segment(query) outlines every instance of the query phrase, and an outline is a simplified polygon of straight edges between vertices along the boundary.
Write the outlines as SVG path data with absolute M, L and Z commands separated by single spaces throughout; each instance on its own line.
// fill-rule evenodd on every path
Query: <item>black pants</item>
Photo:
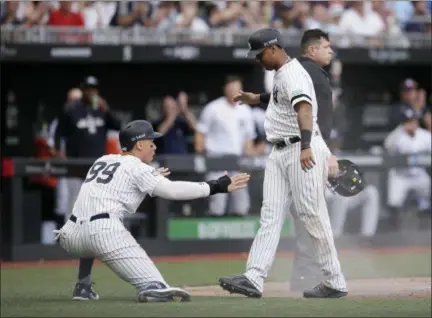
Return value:
M 37 191 L 40 197 L 41 207 L 40 205 L 41 211 L 41 222 L 48 221 L 55 221 L 58 228 L 63 226 L 64 220 L 64 216 L 55 214 L 56 202 L 56 187 L 51 187 L 47 185 L 33 182 L 31 184 L 31 188 L 33 191 Z

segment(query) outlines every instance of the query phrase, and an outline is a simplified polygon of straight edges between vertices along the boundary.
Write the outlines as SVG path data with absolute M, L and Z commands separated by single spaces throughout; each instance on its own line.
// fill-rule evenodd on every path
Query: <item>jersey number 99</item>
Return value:
M 106 162 L 100 161 L 101 162 L 96 162 L 90 169 L 88 173 L 87 177 L 84 182 L 87 183 L 92 181 L 96 179 L 96 182 L 99 183 L 104 184 L 108 184 L 113 178 L 114 174 L 120 165 L 121 164 L 117 162 L 108 165 Z

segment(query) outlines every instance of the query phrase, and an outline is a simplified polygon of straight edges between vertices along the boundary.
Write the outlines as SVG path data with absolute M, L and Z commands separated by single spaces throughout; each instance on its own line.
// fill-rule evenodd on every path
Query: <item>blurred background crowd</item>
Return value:
M 430 1 L 183 1 L 179 2 L 175 1 L 54 1 L 1 1 L 1 25 L 19 25 L 30 27 L 38 25 L 83 27 L 90 30 L 112 26 L 131 27 L 137 25 L 160 30 L 186 29 L 198 32 L 205 32 L 211 28 L 255 28 L 271 26 L 297 32 L 313 28 L 320 28 L 332 34 L 357 34 L 367 36 L 386 34 L 397 35 L 405 32 L 412 33 L 431 33 L 431 13 L 432 7 Z

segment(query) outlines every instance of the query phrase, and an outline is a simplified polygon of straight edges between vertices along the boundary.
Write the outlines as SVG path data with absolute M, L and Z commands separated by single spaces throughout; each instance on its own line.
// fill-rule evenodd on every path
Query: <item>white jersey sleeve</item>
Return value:
M 159 197 L 170 200 L 190 200 L 209 196 L 210 192 L 210 188 L 208 184 L 204 182 L 173 181 L 171 181 L 168 179 L 164 178 L 157 184 L 154 190 L 153 195 Z
M 158 183 L 165 178 L 157 171 L 154 168 L 143 163 L 138 163 L 134 171 L 134 177 L 138 188 L 141 192 L 146 193 L 152 196 L 155 188 Z
M 200 117 L 196 128 L 198 132 L 203 134 L 205 135 L 209 133 L 212 119 L 213 115 L 213 109 L 212 104 L 209 104 L 204 107 L 200 115 Z
M 305 72 L 293 73 L 289 72 L 289 70 L 285 70 L 284 75 L 285 78 L 284 83 L 284 89 L 293 108 L 298 102 L 305 101 L 312 105 L 312 97 L 315 95 L 313 91 L 313 86 L 311 86 L 311 80 Z

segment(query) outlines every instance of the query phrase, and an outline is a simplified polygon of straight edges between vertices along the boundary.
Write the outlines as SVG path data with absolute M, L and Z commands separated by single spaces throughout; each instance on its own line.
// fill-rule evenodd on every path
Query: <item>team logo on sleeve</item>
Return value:
M 273 90 L 273 100 L 276 105 L 278 102 L 278 89 L 275 85 L 274 87 Z

